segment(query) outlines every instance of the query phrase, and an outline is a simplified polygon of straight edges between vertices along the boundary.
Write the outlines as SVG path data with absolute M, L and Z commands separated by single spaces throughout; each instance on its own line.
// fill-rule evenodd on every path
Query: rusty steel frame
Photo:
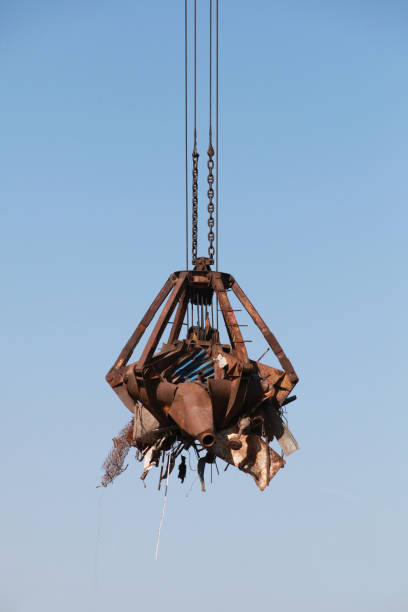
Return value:
M 236 349 L 238 359 L 244 364 L 248 364 L 249 360 L 246 347 L 242 337 L 241 332 L 227 294 L 227 289 L 223 282 L 222 273 L 212 273 L 211 283 L 216 293 L 232 348 Z
M 168 279 L 148 309 L 106 376 L 107 381 L 127 408 L 135 415 L 142 410 L 147 410 L 158 425 L 157 431 L 176 431 L 179 440 L 188 446 L 196 440 L 213 455 L 220 457 L 252 475 L 262 491 L 276 472 L 285 463 L 269 447 L 270 434 L 278 437 L 272 414 L 279 420 L 280 408 L 293 399 L 287 397 L 299 380 L 292 364 L 274 335 L 232 275 L 210 269 L 210 258 L 198 258 L 194 269 L 175 272 Z M 228 296 L 228 291 L 232 291 L 257 326 L 280 363 L 281 370 L 250 359 L 235 313 Z M 211 326 L 208 317 L 208 309 L 213 303 L 214 297 L 222 314 L 230 345 L 221 344 L 218 329 Z M 267 414 L 272 415 L 268 421 L 270 429 L 262 434 L 255 428 L 243 437 L 234 433 L 241 422 L 249 419 L 251 423 L 268 418 Z M 127 363 L 156 314 L 158 318 L 138 360 L 131 364 Z M 197 311 L 197 325 L 192 320 L 185 339 L 179 339 L 190 303 Z M 159 343 L 168 325 L 172 325 L 167 342 L 157 351 Z M 193 380 L 189 377 L 198 371 L 202 362 L 201 379 Z M 208 371 L 214 371 L 206 383 L 204 377 Z M 227 365 L 215 366 L 220 357 Z M 256 448 L 256 456 L 250 457 L 251 449 Z M 138 438 L 143 445 L 142 437 Z
M 288 375 L 291 381 L 296 384 L 299 380 L 291 362 L 286 355 L 278 341 L 274 335 L 259 314 L 249 299 L 235 280 L 231 275 L 231 288 L 254 322 L 257 327 L 259 328 L 265 339 L 279 361 L 283 369 Z
M 146 363 L 150 360 L 154 353 L 175 308 L 178 302 L 181 293 L 184 287 L 185 280 L 186 276 L 182 272 L 181 274 L 174 283 L 173 290 L 161 314 L 160 315 L 155 327 L 143 351 L 139 361 L 139 368 L 142 369 Z
M 113 388 L 122 382 L 124 369 L 146 330 L 166 298 L 168 299 L 162 312 L 136 366 L 140 371 L 152 357 L 176 307 L 178 306 L 168 341 L 169 344 L 176 342 L 180 335 L 191 294 L 195 290 L 204 288 L 216 294 L 232 349 L 236 352 L 237 361 L 245 365 L 249 363 L 248 353 L 238 324 L 227 294 L 228 289 L 232 290 L 263 335 L 290 380 L 295 385 L 298 381 L 298 377 L 291 363 L 280 344 L 258 312 L 232 275 L 220 272 L 213 271 L 207 266 L 202 266 L 203 270 L 198 266 L 192 271 L 184 271 L 176 272 L 170 276 L 120 353 L 114 364 L 106 376 L 107 381 Z

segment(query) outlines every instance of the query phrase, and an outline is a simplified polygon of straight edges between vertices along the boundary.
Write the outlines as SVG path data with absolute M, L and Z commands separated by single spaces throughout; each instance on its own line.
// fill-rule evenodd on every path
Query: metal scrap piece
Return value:
M 285 464 L 284 459 L 277 454 L 274 450 L 267 445 L 261 437 L 255 434 L 242 435 L 239 437 L 240 447 L 237 443 L 237 434 L 235 427 L 216 433 L 216 441 L 210 452 L 244 472 L 249 474 L 253 477 L 258 488 L 262 491 L 266 488 L 270 481 Z M 269 452 L 269 479 L 268 476 L 268 450 Z
M 142 480 L 169 450 L 167 474 L 171 473 L 177 455 L 196 441 L 214 457 L 218 457 L 252 476 L 260 490 L 264 490 L 285 462 L 268 444 L 275 436 L 287 456 L 299 447 L 290 431 L 283 425 L 281 407 L 296 397 L 288 398 L 298 379 L 293 367 L 276 338 L 232 276 L 228 274 L 211 270 L 209 258 L 197 258 L 195 269 L 176 272 L 171 275 L 119 355 L 105 378 L 121 400 L 134 416 L 128 444 L 135 446 L 144 456 L 145 465 Z M 227 294 L 231 289 L 261 332 L 280 363 L 282 370 L 249 359 L 244 339 Z M 220 344 L 217 315 L 217 328 L 211 326 L 209 315 L 212 310 L 214 297 L 224 320 L 230 344 Z M 159 317 L 138 361 L 128 364 L 133 352 L 156 313 Z M 189 306 L 197 311 L 197 324 L 189 323 Z M 159 349 L 159 344 L 166 327 L 172 325 L 169 337 Z M 122 466 L 116 457 L 116 443 L 112 458 L 116 474 Z M 205 461 L 199 459 L 199 474 L 203 487 Z M 188 326 L 185 339 L 179 338 L 183 324 Z M 174 321 L 169 321 L 174 311 Z

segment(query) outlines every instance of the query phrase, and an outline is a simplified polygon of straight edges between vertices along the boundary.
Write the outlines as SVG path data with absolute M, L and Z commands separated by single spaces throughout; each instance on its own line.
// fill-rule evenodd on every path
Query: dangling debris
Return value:
M 231 274 L 218 272 L 218 182 L 218 0 L 215 4 L 215 97 L 213 91 L 213 2 L 209 1 L 209 137 L 207 153 L 208 182 L 208 257 L 198 257 L 199 163 L 197 119 L 197 66 L 196 5 L 194 1 L 194 20 L 193 109 L 188 113 L 188 38 L 187 0 L 185 4 L 185 113 L 186 207 L 186 269 L 171 275 L 144 316 L 106 376 L 106 380 L 132 415 L 132 421 L 114 440 L 114 446 L 104 465 L 105 471 L 102 483 L 105 487 L 122 471 L 125 458 L 130 446 L 137 448 L 137 458 L 143 461 L 142 482 L 152 469 L 159 468 L 158 489 L 165 478 L 167 484 L 177 458 L 184 451 L 194 450 L 198 461 L 197 470 L 203 492 L 205 489 L 205 465 L 215 463 L 217 457 L 236 468 L 252 477 L 259 489 L 263 491 L 285 462 L 269 445 L 275 438 L 286 456 L 299 448 L 284 419 L 284 406 L 296 399 L 291 393 L 298 380 L 295 370 L 275 337 Z M 241 330 L 227 292 L 232 292 L 263 335 L 269 347 L 258 360 L 250 360 Z M 157 322 L 137 362 L 129 363 L 133 353 L 147 328 L 157 314 Z M 270 348 L 280 364 L 279 370 L 260 361 Z M 191 168 L 188 163 L 188 116 L 191 116 L 192 146 Z M 187 468 L 184 454 L 177 470 L 179 479 L 184 483 Z M 192 226 L 191 246 L 193 270 L 189 269 L 189 251 L 188 228 L 190 217 Z M 192 212 L 188 212 L 188 185 L 192 184 Z M 222 315 L 226 336 L 221 339 L 218 313 Z M 169 336 L 159 348 L 167 325 L 171 325 Z M 212 109 L 215 98 L 215 140 L 213 136 Z
M 181 483 L 185 483 L 184 482 L 186 476 L 187 468 L 184 454 L 181 458 L 181 461 L 179 465 L 178 476 L 179 480 L 180 478 Z
M 105 487 L 109 484 L 120 474 L 126 469 L 123 465 L 129 451 L 132 439 L 133 420 L 128 425 L 123 428 L 117 437 L 113 438 L 113 447 L 105 461 L 102 467 L 105 471 L 101 484 Z
M 176 458 L 184 449 L 195 448 L 198 458 L 198 472 L 203 492 L 205 488 L 204 476 L 205 464 L 214 462 L 216 457 L 250 475 L 262 491 L 286 462 L 268 445 L 275 437 L 286 455 L 297 449 L 296 441 L 282 418 L 282 408 L 296 397 L 288 397 L 298 380 L 292 365 L 274 336 L 232 276 L 211 270 L 209 259 L 199 258 L 193 271 L 176 272 L 171 276 L 123 349 L 106 378 L 115 392 L 133 415 L 133 419 L 114 441 L 114 446 L 105 464 L 106 471 L 102 484 L 107 485 L 123 470 L 123 463 L 130 446 L 136 446 L 144 461 L 143 481 L 152 468 L 162 464 L 159 484 L 173 469 Z M 228 290 L 232 290 L 258 326 L 283 368 L 278 369 L 250 359 L 228 296 Z M 128 364 L 130 357 L 147 327 L 170 293 L 138 362 Z M 229 338 L 230 344 L 220 342 L 219 331 L 214 325 L 213 302 L 218 302 Z M 174 318 L 168 339 L 158 351 L 158 345 L 174 311 Z M 192 312 L 191 322 L 184 339 L 179 338 L 188 310 Z M 179 478 L 183 483 L 186 473 L 186 462 L 183 454 L 179 468 Z

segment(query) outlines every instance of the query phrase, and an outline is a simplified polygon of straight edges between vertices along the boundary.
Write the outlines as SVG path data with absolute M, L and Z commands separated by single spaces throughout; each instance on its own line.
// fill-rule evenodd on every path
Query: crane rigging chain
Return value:
M 189 454 L 191 447 L 195 450 L 198 461 L 197 472 L 204 492 L 204 470 L 206 462 L 212 466 L 217 457 L 251 475 L 259 489 L 263 491 L 277 472 L 286 465 L 283 455 L 289 455 L 299 448 L 285 417 L 285 406 L 297 398 L 289 395 L 298 381 L 295 370 L 276 338 L 231 274 L 218 272 L 219 254 L 219 173 L 218 58 L 219 54 L 218 19 L 219 0 L 206 0 L 209 4 L 209 122 L 207 157 L 207 188 L 203 196 L 208 196 L 208 257 L 198 257 L 199 156 L 197 122 L 197 0 L 185 0 L 185 55 L 184 62 L 185 94 L 185 169 L 186 269 L 171 274 L 122 350 L 106 376 L 106 380 L 124 404 L 133 414 L 133 418 L 113 441 L 114 445 L 104 464 L 105 473 L 101 485 L 106 486 L 125 470 L 124 461 L 130 448 L 135 446 L 144 464 L 143 481 L 151 468 L 161 465 L 159 483 L 165 478 L 165 494 L 156 547 L 156 560 L 167 500 L 168 482 L 177 456 L 184 450 Z M 250 359 L 242 333 L 235 315 L 236 309 L 227 295 L 230 290 L 264 337 L 280 364 L 279 369 L 260 362 L 266 352 L 256 361 Z M 194 21 L 193 104 L 191 122 L 193 140 L 192 161 L 189 154 L 188 57 L 188 7 L 192 2 L 194 7 Z M 136 362 L 128 363 L 144 333 L 157 316 L 155 327 Z M 195 270 L 189 270 L 189 247 L 190 213 L 192 221 L 192 263 Z M 183 456 L 178 475 L 183 482 L 186 472 L 186 462 Z M 281 456 L 269 446 L 275 437 L 282 450 Z M 224 323 L 223 330 L 219 329 L 218 320 L 220 312 Z M 221 337 L 220 332 L 228 335 L 229 343 Z M 186 335 L 182 334 L 183 326 L 187 326 Z M 213 128 L 213 101 L 214 105 L 214 133 Z M 167 337 L 168 324 L 171 328 Z
M 192 157 L 193 159 L 193 178 L 192 187 L 193 195 L 192 204 L 193 208 L 192 217 L 192 263 L 194 264 L 197 258 L 198 236 L 198 161 L 199 155 L 197 151 L 196 140 L 195 141 Z
M 199 155 L 197 149 L 197 0 L 194 0 L 194 146 L 192 156 L 193 161 L 192 178 L 192 263 L 195 264 L 197 258 L 198 238 L 198 163 Z
M 208 204 L 208 211 L 209 215 L 208 224 L 209 230 L 208 237 L 209 243 L 208 254 L 210 259 L 214 262 L 215 249 L 213 244 L 215 237 L 213 230 L 214 226 L 214 221 L 213 214 L 215 209 L 213 200 L 214 196 L 214 190 L 213 188 L 214 178 L 213 174 L 214 162 L 213 158 L 214 154 L 214 149 L 211 140 L 211 130 L 210 132 L 210 142 L 209 147 L 207 152 L 208 156 L 208 160 L 207 164 L 209 172 L 207 179 L 209 187 L 207 193 L 209 201 Z
M 216 34 L 215 78 L 216 128 L 216 150 L 214 150 L 212 139 L 212 114 L 213 80 L 213 1 L 209 0 L 209 145 L 207 151 L 208 159 L 207 163 L 208 173 L 207 179 L 208 213 L 208 254 L 211 264 L 215 263 L 216 248 L 215 243 L 218 247 L 218 225 L 216 221 L 218 217 L 218 168 L 214 177 L 214 169 L 218 160 L 218 0 L 216 0 L 216 14 L 215 18 Z M 198 195 L 199 185 L 199 155 L 197 145 L 197 0 L 194 0 L 193 25 L 194 23 L 193 40 L 194 57 L 193 62 L 193 123 L 194 141 L 192 155 L 192 263 L 194 265 L 198 258 L 198 211 L 199 199 Z M 188 0 L 185 0 L 185 113 L 186 135 L 186 261 L 188 270 L 188 234 L 187 230 L 188 218 L 187 195 L 188 176 L 187 147 L 187 125 L 188 121 L 187 104 L 188 79 L 187 70 L 187 57 L 188 53 L 187 46 L 188 33 L 187 18 L 187 8 Z
M 210 10 L 209 15 L 209 136 L 208 159 L 207 166 L 209 171 L 207 180 L 209 187 L 207 192 L 208 200 L 208 211 L 209 215 L 208 224 L 209 229 L 208 236 L 209 245 L 208 252 L 209 257 L 212 263 L 214 262 L 215 249 L 213 244 L 215 237 L 213 230 L 214 226 L 214 221 L 213 214 L 215 209 L 213 200 L 214 196 L 214 191 L 213 187 L 214 181 L 213 171 L 214 167 L 214 149 L 212 143 L 212 12 L 212 0 L 210 0 L 209 9 Z

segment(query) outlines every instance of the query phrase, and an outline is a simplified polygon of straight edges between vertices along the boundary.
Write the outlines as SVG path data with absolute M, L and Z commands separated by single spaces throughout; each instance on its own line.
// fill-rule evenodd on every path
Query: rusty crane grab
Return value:
M 275 337 L 231 274 L 211 271 L 209 258 L 198 258 L 193 270 L 176 272 L 170 276 L 121 352 L 105 378 L 121 400 L 134 416 L 132 429 L 127 432 L 127 443 L 137 447 L 143 456 L 160 442 L 160 448 L 169 450 L 179 443 L 186 449 L 197 442 L 205 452 L 209 463 L 218 457 L 253 476 L 258 486 L 263 490 L 269 481 L 284 464 L 284 460 L 268 445 L 275 436 L 286 454 L 290 454 L 298 446 L 281 418 L 281 409 L 286 404 L 298 378 L 290 361 Z M 261 332 L 278 359 L 282 369 L 274 368 L 249 358 L 243 338 L 228 296 L 228 290 L 232 290 Z M 220 343 L 219 331 L 211 324 L 211 309 L 214 300 L 218 300 L 230 343 Z M 138 361 L 129 364 L 133 352 L 151 321 L 168 298 Z M 188 308 L 196 308 L 198 323 L 189 327 L 185 338 L 179 338 Z M 173 313 L 175 314 L 168 340 L 156 350 Z M 157 464 L 158 453 L 151 452 L 148 459 Z
M 104 465 L 105 473 L 101 484 L 106 485 L 123 470 L 124 460 L 130 447 L 136 447 L 139 458 L 144 463 L 143 480 L 153 467 L 160 467 L 159 482 L 173 470 L 177 457 L 185 450 L 194 449 L 198 458 L 198 471 L 204 489 L 204 467 L 218 458 L 252 476 L 262 491 L 286 461 L 282 458 L 297 449 L 297 443 L 283 419 L 283 407 L 297 397 L 289 395 L 298 381 L 295 370 L 276 338 L 232 275 L 214 270 L 214 199 L 218 202 L 213 186 L 214 150 L 212 142 L 211 97 L 210 93 L 210 122 L 208 156 L 208 182 L 209 242 L 208 257 L 197 257 L 198 217 L 198 165 L 196 117 L 196 95 L 194 95 L 194 139 L 192 169 L 192 255 L 193 269 L 187 269 L 171 274 L 124 347 L 106 376 L 106 380 L 132 415 L 132 420 L 114 440 L 114 446 Z M 279 369 L 250 358 L 228 292 L 233 293 L 258 327 L 280 364 Z M 137 361 L 129 363 L 135 349 L 156 315 L 157 321 Z M 218 310 L 222 316 L 229 342 L 222 342 L 218 323 Z M 210 92 L 212 80 L 212 4 L 210 0 Z M 186 467 L 185 458 L 182 454 L 178 477 L 184 481 Z M 282 456 L 269 446 L 274 437 L 282 447 Z M 218 0 L 216 6 L 217 46 L 216 63 L 218 84 Z M 159 347 L 168 324 L 172 326 L 167 340 Z M 194 54 L 196 54 L 196 35 L 194 35 Z M 194 92 L 196 87 L 196 74 L 194 70 Z M 218 112 L 216 133 L 218 145 Z M 187 38 L 187 16 L 186 12 L 186 42 Z M 218 86 L 216 96 L 218 109 Z

